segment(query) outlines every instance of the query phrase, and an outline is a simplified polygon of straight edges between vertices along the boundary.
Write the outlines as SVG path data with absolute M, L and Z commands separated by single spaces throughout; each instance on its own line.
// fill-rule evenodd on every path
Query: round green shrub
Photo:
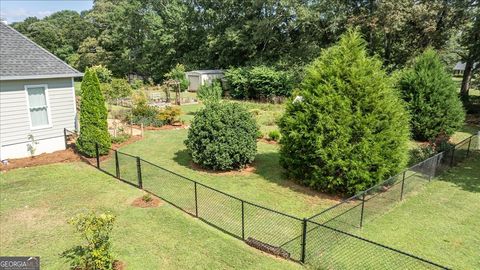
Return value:
M 412 66 L 399 74 L 398 88 L 400 89 L 403 98 L 407 103 L 407 107 L 411 114 L 411 126 L 414 139 L 425 141 L 429 140 L 433 140 L 440 135 L 445 135 L 450 136 L 463 125 L 465 114 L 461 101 L 457 94 L 457 87 L 455 83 L 452 79 L 452 75 L 448 72 L 435 51 L 431 49 L 427 49 L 423 54 L 416 58 Z
M 77 141 L 77 146 L 79 151 L 87 156 L 92 157 L 96 155 L 95 144 L 98 143 L 99 147 L 99 154 L 107 154 L 111 145 L 111 140 L 110 135 L 108 132 L 107 115 L 108 113 L 105 105 L 105 101 L 100 89 L 100 84 L 95 72 L 87 69 L 84 75 L 81 86 L 81 94 L 82 96 L 80 108 L 80 135 Z
M 257 127 L 255 121 L 250 113 L 245 108 L 238 104 L 234 103 L 215 103 L 207 106 L 196 114 L 188 133 L 188 137 L 185 143 L 191 155 L 194 162 L 205 168 L 216 170 L 229 170 L 242 168 L 253 161 L 255 157 L 257 149 L 256 141 L 257 133 Z
M 311 188 L 323 191 L 350 195 L 366 189 L 386 179 L 403 168 L 408 159 L 409 117 L 402 100 L 394 89 L 392 81 L 382 68 L 382 63 L 374 57 L 368 57 L 365 42 L 357 32 L 349 30 L 336 45 L 323 51 L 320 57 L 307 68 L 305 77 L 299 89 L 287 103 L 285 113 L 279 121 L 280 130 L 282 135 L 280 141 L 280 161 L 288 176 Z

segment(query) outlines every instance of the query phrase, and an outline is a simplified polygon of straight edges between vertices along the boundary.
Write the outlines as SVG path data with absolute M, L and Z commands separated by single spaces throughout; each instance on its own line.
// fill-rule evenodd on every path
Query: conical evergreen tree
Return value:
M 99 154 L 107 154 L 111 145 L 111 139 L 108 132 L 107 115 L 107 110 L 105 105 L 105 101 L 100 89 L 100 83 L 95 73 L 88 69 L 87 69 L 84 75 L 81 87 L 81 94 L 82 96 L 80 110 L 80 135 L 77 141 L 77 146 L 79 151 L 87 156 L 91 157 L 95 156 L 95 143 L 99 143 Z
M 454 82 L 450 73 L 448 72 L 435 51 L 431 49 L 427 49 L 423 54 L 416 58 L 412 66 L 401 72 L 398 86 L 411 114 L 411 126 L 414 139 L 425 141 L 428 140 L 433 140 L 438 136 L 450 136 L 464 123 L 465 114 L 462 103 L 457 93 L 457 87 Z
M 408 157 L 409 128 L 408 124 L 409 118 L 404 103 L 394 89 L 392 81 L 382 68 L 382 63 L 376 58 L 367 56 L 365 42 L 357 32 L 351 30 L 344 34 L 336 45 L 323 51 L 320 57 L 306 69 L 306 75 L 299 89 L 287 103 L 286 110 L 279 123 L 282 135 L 281 144 L 281 162 L 289 176 L 308 186 L 319 190 L 344 194 L 353 194 L 376 184 L 397 172 L 405 165 Z

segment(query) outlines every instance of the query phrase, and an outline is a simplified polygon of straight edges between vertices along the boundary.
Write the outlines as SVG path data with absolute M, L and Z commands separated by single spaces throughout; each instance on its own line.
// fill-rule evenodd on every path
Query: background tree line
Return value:
M 473 63 L 480 60 L 480 9 L 478 0 L 325 0 L 241 0 L 95 0 L 92 9 L 79 13 L 72 11 L 57 12 L 41 20 L 33 17 L 13 24 L 15 28 L 64 60 L 81 70 L 94 65 L 103 65 L 109 68 L 116 77 L 134 74 L 160 82 L 168 71 L 178 63 L 182 63 L 189 69 L 212 68 L 224 68 L 257 65 L 266 65 L 281 69 L 295 70 L 301 68 L 320 54 L 320 49 L 332 45 L 348 27 L 357 27 L 365 37 L 369 54 L 380 56 L 388 70 L 400 68 L 429 46 L 441 53 L 445 61 L 450 65 L 460 59 L 467 63 L 462 90 L 468 93 L 469 82 L 473 72 Z

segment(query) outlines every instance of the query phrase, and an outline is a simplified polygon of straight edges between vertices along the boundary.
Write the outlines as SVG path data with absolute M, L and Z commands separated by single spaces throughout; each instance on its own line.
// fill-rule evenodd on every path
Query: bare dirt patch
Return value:
M 217 171 L 211 170 L 204 168 L 197 164 L 191 161 L 189 165 L 189 167 L 197 171 L 199 171 L 205 173 L 213 174 L 221 176 L 223 175 L 227 176 L 228 175 L 248 175 L 256 172 L 255 163 L 247 165 L 246 167 L 239 170 L 221 171 Z
M 278 145 L 278 142 L 273 140 L 270 140 L 262 138 L 263 139 L 258 139 L 259 142 L 262 142 L 268 144 L 274 145 Z
M 163 205 L 163 200 L 162 202 L 159 198 L 151 196 L 149 201 L 144 200 L 144 196 L 141 197 L 137 198 L 131 203 L 132 206 L 142 208 L 148 208 L 157 207 L 161 205 Z
M 122 261 L 118 260 L 114 260 L 112 264 L 112 268 L 115 270 L 122 270 L 126 269 L 126 263 L 125 263 Z

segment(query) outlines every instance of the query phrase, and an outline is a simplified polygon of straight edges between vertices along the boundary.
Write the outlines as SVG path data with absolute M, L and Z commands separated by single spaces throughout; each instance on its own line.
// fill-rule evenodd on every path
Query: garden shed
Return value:
M 197 91 L 201 85 L 207 84 L 211 84 L 215 79 L 221 79 L 225 76 L 223 70 L 219 70 L 217 69 L 215 70 L 196 70 L 187 72 L 186 75 L 189 82 L 189 85 L 188 90 L 191 91 Z

